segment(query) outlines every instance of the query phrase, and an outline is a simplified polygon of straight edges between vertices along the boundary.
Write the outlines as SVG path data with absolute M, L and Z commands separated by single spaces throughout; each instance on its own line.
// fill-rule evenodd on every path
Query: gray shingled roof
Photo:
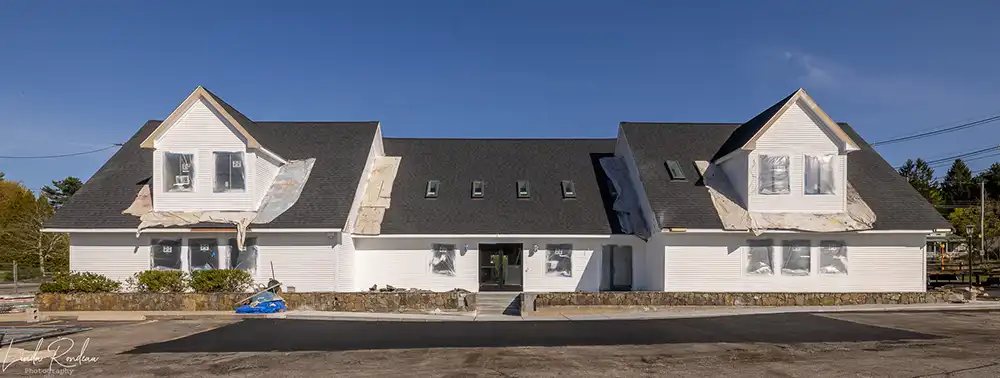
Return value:
M 766 123 L 795 95 L 795 91 L 793 93 L 770 107 L 748 121 L 738 126 L 730 135 L 721 146 L 715 154 L 709 161 L 715 161 L 742 147 L 761 130 Z
M 300 198 L 294 206 L 270 223 L 258 228 L 340 228 L 345 225 L 378 123 L 374 122 L 250 122 L 242 123 L 249 133 L 266 148 L 289 160 L 315 157 L 316 163 Z M 139 223 L 137 217 L 121 214 L 133 201 L 141 183 L 152 178 L 152 149 L 143 149 L 138 146 L 162 121 L 148 121 L 124 146 L 119 149 L 44 226 L 51 228 L 135 228 Z
M 606 180 L 597 158 L 614 155 L 615 139 L 545 139 L 523 140 L 501 139 L 407 139 L 385 138 L 384 143 L 386 156 L 402 156 L 392 190 L 391 207 L 387 210 L 381 229 L 383 234 L 609 234 L 617 230 L 616 220 L 608 214 Z M 573 180 L 576 187 L 577 199 L 563 199 L 560 184 L 561 180 Z M 529 180 L 531 199 L 517 199 L 516 180 Z M 439 198 L 424 198 L 427 180 L 440 180 Z M 484 199 L 471 199 L 471 185 L 474 180 L 485 180 Z
M 641 123 L 623 122 L 621 126 L 634 156 L 643 186 L 660 227 L 722 228 L 722 224 L 706 189 L 696 180 L 672 182 L 663 163 L 667 159 L 678 160 L 688 177 L 699 177 L 693 162 L 699 160 L 711 160 L 729 140 L 740 139 L 744 131 L 740 124 Z M 839 123 L 845 132 L 862 148 L 848 155 L 848 180 L 876 214 L 875 230 L 928 230 L 942 228 L 950 228 L 950 224 L 875 151 L 847 123 Z

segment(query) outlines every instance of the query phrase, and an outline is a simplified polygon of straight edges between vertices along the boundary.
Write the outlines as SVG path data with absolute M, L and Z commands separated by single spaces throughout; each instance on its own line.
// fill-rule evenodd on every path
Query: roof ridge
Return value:
M 479 138 L 449 137 L 432 137 L 428 138 L 416 137 L 383 137 L 383 139 L 400 140 L 429 140 L 452 141 L 459 141 L 463 140 L 472 141 L 605 141 L 614 140 L 617 139 L 613 137 L 595 138 L 485 138 L 487 137 Z

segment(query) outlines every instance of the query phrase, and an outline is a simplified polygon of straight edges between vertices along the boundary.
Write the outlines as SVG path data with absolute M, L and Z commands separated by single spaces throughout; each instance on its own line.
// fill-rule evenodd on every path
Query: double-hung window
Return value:
M 749 240 L 748 244 L 746 260 L 746 273 L 750 275 L 773 275 L 774 269 L 774 252 L 772 240 Z
M 804 158 L 804 180 L 805 194 L 834 194 L 835 183 L 834 181 L 835 155 L 819 155 L 821 156 L 806 155 Z
M 150 248 L 151 252 L 151 269 L 156 270 L 179 270 L 182 268 L 181 249 L 181 239 L 152 239 Z
M 432 249 L 432 258 L 430 264 L 432 273 L 439 275 L 451 276 L 455 276 L 456 272 L 455 259 L 455 245 L 447 244 L 433 244 Z
M 252 237 L 244 240 L 244 247 L 242 250 L 238 248 L 237 240 L 231 237 L 228 242 L 229 259 L 228 268 L 233 269 L 243 270 L 248 272 L 254 274 L 256 270 L 258 254 L 257 239 Z
M 555 277 L 572 277 L 572 245 L 568 244 L 551 244 L 546 246 L 546 258 L 545 275 Z
M 759 178 L 758 189 L 758 194 L 767 195 L 790 194 L 789 165 L 789 156 L 785 155 L 759 155 L 759 167 L 758 174 Z
M 820 242 L 820 266 L 819 270 L 821 274 L 828 275 L 843 275 L 848 274 L 848 252 L 843 241 L 828 240 Z
M 163 170 L 164 191 L 169 192 L 188 192 L 193 190 L 194 172 L 194 155 L 183 153 L 164 153 Z
M 783 263 L 781 269 L 781 274 L 788 276 L 807 276 L 811 274 L 811 245 L 809 240 L 789 240 L 784 242 L 783 255 Z
M 189 271 L 218 269 L 219 263 L 219 247 L 217 239 L 188 239 L 188 245 L 189 267 Z
M 215 169 L 214 192 L 239 192 L 245 190 L 245 180 L 244 157 L 243 152 L 214 152 L 215 164 Z

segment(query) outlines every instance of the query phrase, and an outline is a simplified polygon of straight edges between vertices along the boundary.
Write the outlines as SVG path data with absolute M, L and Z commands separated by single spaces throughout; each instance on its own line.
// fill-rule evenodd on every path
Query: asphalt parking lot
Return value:
M 351 322 L 314 320 L 250 319 L 239 322 L 218 320 L 148 321 L 97 328 L 71 337 L 90 339 L 86 355 L 100 358 L 72 369 L 75 376 L 172 376 L 265 375 L 269 377 L 327 376 L 348 377 L 546 377 L 563 376 L 584 377 L 687 376 L 812 377 L 1000 377 L 1000 312 L 916 312 L 912 313 L 867 313 L 824 315 L 797 314 L 740 316 L 713 318 L 621 321 L 420 323 L 400 322 Z

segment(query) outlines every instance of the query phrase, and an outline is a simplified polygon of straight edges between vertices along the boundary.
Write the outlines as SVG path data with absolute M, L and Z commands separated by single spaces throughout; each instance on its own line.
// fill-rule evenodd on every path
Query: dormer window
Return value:
M 194 154 L 164 153 L 164 190 L 167 192 L 189 192 L 193 190 L 194 164 Z
M 215 164 L 216 170 L 214 184 L 214 192 L 241 192 L 245 190 L 245 181 L 244 158 L 243 152 L 214 152 Z
M 805 162 L 804 173 L 805 194 L 834 194 L 835 183 L 834 174 L 834 155 L 828 155 L 816 156 L 806 155 L 804 159 Z
M 759 155 L 759 182 L 758 193 L 764 195 L 778 195 L 790 193 L 789 166 L 789 156 L 767 155 Z
M 439 190 L 440 182 L 439 180 L 429 180 L 426 185 L 425 192 L 425 198 L 437 198 Z

